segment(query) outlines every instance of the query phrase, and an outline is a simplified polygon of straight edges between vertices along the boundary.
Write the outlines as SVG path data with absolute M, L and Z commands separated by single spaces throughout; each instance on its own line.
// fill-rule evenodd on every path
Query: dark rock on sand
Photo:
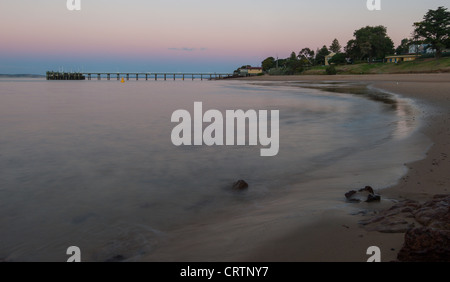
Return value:
M 408 262 L 450 262 L 450 231 L 426 227 L 421 227 L 408 230 L 405 236 L 405 242 L 397 257 L 399 261 Z
M 232 190 L 239 190 L 239 191 L 247 189 L 249 187 L 248 183 L 243 180 L 238 180 L 238 181 L 234 183 L 232 188 L 234 189 Z
M 418 224 L 414 217 L 414 212 L 420 207 L 420 203 L 413 201 L 407 200 L 398 203 L 391 207 L 390 209 L 382 211 L 375 216 L 367 220 L 361 221 L 360 220 L 360 224 L 364 225 L 368 230 L 372 231 L 376 231 L 384 233 L 403 233 L 410 229 L 414 227 Z
M 434 228 L 448 230 L 450 231 L 450 195 L 435 195 L 433 200 L 426 203 L 421 206 L 414 214 L 415 218 L 421 225 Z
M 362 201 L 367 202 L 378 202 L 381 200 L 381 196 L 376 194 L 375 193 L 372 187 L 368 186 L 365 186 L 367 187 L 357 190 L 352 190 L 346 193 L 345 196 L 348 201 L 354 203 L 358 203 Z
M 421 204 L 415 201 L 407 200 L 397 203 L 389 209 L 381 212 L 376 216 L 364 221 L 359 222 L 367 229 L 371 231 L 377 231 L 387 233 L 405 233 L 405 242 L 403 247 L 398 254 L 398 260 L 408 262 L 431 262 L 450 261 L 450 195 L 436 195 L 431 201 Z
M 415 219 L 423 227 L 414 228 L 407 231 L 405 235 L 405 243 L 398 255 L 398 260 L 408 262 L 450 262 L 450 195 L 437 195 L 431 200 L 411 211 Z

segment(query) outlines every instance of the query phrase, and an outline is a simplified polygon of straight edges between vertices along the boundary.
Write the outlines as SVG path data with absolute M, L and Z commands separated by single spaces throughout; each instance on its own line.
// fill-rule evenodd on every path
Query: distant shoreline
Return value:
M 344 82 L 349 81 L 357 81 L 370 83 L 379 82 L 444 82 L 450 82 L 450 73 L 417 73 L 413 74 L 353 74 L 331 75 L 287 75 L 273 76 L 269 75 L 248 77 L 233 78 L 237 80 L 258 81 L 295 81 L 304 82 L 327 81 L 340 81 Z
M 45 78 L 45 75 L 33 74 L 0 74 L 0 78 Z

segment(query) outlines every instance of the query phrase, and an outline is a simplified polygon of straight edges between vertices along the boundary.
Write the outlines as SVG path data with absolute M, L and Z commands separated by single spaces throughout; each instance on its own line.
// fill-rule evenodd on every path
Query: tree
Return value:
M 385 56 L 394 52 L 394 45 L 391 39 L 387 35 L 387 31 L 386 27 L 382 26 L 377 26 L 373 27 L 367 26 L 353 32 L 355 39 L 349 40 L 345 49 L 347 53 L 351 58 L 360 60 L 367 59 L 371 63 L 373 58 L 384 58 Z
M 344 53 L 339 53 L 335 55 L 329 60 L 329 64 L 334 64 L 338 65 L 345 64 L 347 63 L 346 56 Z
M 358 51 L 358 49 L 356 45 L 356 40 L 354 39 L 350 39 L 352 40 L 349 40 L 346 47 L 344 47 L 344 50 L 348 57 L 351 58 L 356 58 L 359 56 Z
M 411 43 L 412 42 L 408 39 L 404 39 L 400 42 L 402 43 L 396 48 L 396 54 L 399 55 L 409 53 L 409 46 Z
M 414 23 L 414 33 L 420 38 L 418 39 L 423 39 L 423 42 L 429 44 L 436 50 L 435 55 L 436 58 L 440 58 L 442 55 L 442 51 L 445 47 L 450 45 L 450 12 L 446 11 L 448 9 L 441 6 L 436 10 L 430 10 L 423 16 L 423 21 Z
M 330 51 L 335 53 L 337 54 L 341 52 L 341 46 L 338 40 L 336 39 L 335 38 L 329 48 Z
M 331 53 L 325 45 L 319 50 L 318 51 L 315 60 L 317 65 L 324 65 L 325 63 L 325 57 L 329 55 Z
M 303 71 L 303 68 L 301 62 L 298 58 L 295 52 L 292 52 L 289 58 L 287 59 L 286 64 L 286 74 L 290 74 L 291 75 L 297 73 L 299 73 Z
M 276 63 L 275 58 L 271 57 L 269 57 L 267 58 L 263 61 L 261 65 L 262 65 L 263 71 L 267 72 L 268 71 L 272 68 L 274 68 L 276 67 Z
M 284 68 L 286 67 L 286 63 L 288 59 L 277 59 L 276 61 L 276 65 L 278 62 L 278 68 Z
M 299 53 L 298 57 L 303 65 L 313 65 L 313 61 L 315 52 L 309 48 L 303 48 Z

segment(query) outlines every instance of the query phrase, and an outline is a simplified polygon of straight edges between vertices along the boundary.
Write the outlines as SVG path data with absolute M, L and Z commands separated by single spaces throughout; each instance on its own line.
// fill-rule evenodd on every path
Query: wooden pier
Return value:
M 122 77 L 128 81 L 131 78 L 137 81 L 141 78 L 147 80 L 151 79 L 157 81 L 158 79 L 167 80 L 174 80 L 179 79 L 184 80 L 188 79 L 191 80 L 198 79 L 202 80 L 206 79 L 210 80 L 230 78 L 234 75 L 231 73 L 152 73 L 130 72 L 95 72 L 73 73 L 47 72 L 47 80 L 91 80 L 93 79 L 100 80 L 103 78 L 107 80 L 113 80 L 111 79 L 121 80 Z

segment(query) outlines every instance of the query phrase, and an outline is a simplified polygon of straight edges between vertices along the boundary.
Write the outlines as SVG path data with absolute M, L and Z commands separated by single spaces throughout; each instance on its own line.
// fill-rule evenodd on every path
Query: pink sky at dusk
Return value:
M 143 69 L 143 62 L 156 69 L 163 69 L 168 65 L 175 66 L 178 61 L 181 69 L 195 68 L 194 72 L 220 66 L 229 71 L 243 64 L 257 65 L 268 56 L 288 57 L 291 51 L 297 52 L 306 46 L 313 49 L 329 44 L 336 37 L 343 47 L 352 36 L 355 29 L 368 25 L 384 25 L 396 45 L 411 33 L 413 22 L 421 20 L 427 10 L 447 5 L 448 1 L 431 0 L 427 1 L 412 0 L 382 1 L 382 11 L 367 11 L 365 0 L 334 1 L 268 0 L 234 0 L 224 1 L 202 0 L 81 0 L 82 11 L 67 11 L 65 0 L 1 0 L 0 5 L 0 32 L 2 40 L 0 47 L 0 73 L 17 72 L 24 63 L 22 58 L 34 58 L 35 66 L 28 66 L 23 71 L 34 69 L 41 73 L 53 64 L 57 67 L 64 64 L 87 65 L 98 59 L 98 68 L 104 68 L 102 61 L 117 60 L 117 66 L 125 61 L 134 62 Z

